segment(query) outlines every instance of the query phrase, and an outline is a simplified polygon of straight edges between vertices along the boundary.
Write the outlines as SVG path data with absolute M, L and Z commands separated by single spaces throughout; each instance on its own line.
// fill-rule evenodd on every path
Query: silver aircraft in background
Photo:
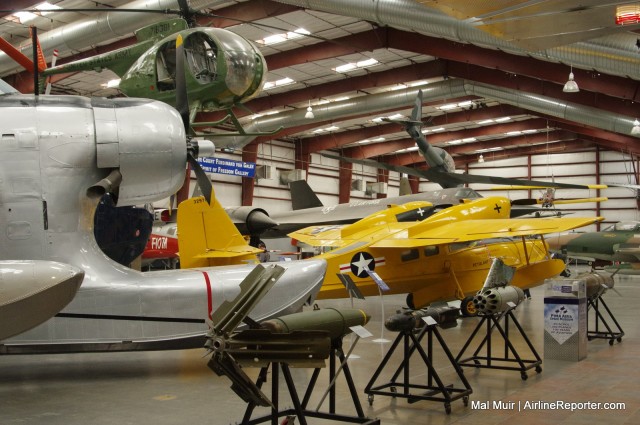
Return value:
M 54 307 L 41 310 L 31 303 L 20 311 L 10 310 L 15 324 L 36 314 L 41 321 L 56 315 L 33 329 L 23 332 L 37 322 L 0 332 L 0 353 L 112 351 L 201 347 L 208 329 L 207 321 L 222 302 L 232 299 L 240 292 L 239 283 L 254 269 L 253 264 L 141 273 L 118 264 L 108 258 L 97 246 L 93 232 L 95 208 L 103 195 L 111 193 L 118 206 L 138 205 L 166 198 L 175 193 L 184 182 L 187 158 L 197 151 L 188 139 L 181 116 L 175 109 L 161 102 L 133 98 L 109 100 L 71 96 L 46 96 L 20 95 L 2 82 L 0 86 L 0 202 L 0 267 L 13 263 L 31 271 L 14 273 L 11 277 L 28 286 L 47 277 L 42 269 L 61 269 L 52 276 L 69 292 Z M 284 274 L 253 311 L 251 318 L 262 320 L 297 311 L 318 293 L 327 265 L 321 261 L 286 262 Z M 0 297 L 0 315 L 7 311 Z M 73 297 L 72 301 L 57 315 L 58 311 Z M 39 299 L 38 304 L 47 305 L 48 300 Z M 70 279 L 77 286 L 62 284 Z M 9 304 L 16 306 L 14 296 Z

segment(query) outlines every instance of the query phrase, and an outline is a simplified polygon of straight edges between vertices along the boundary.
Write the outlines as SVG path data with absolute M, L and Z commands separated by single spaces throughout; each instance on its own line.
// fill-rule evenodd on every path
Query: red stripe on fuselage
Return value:
M 212 292 L 210 280 L 208 275 L 207 272 L 202 271 L 202 272 L 204 276 L 207 289 L 208 312 L 207 315 L 208 318 L 211 319 L 212 311 Z

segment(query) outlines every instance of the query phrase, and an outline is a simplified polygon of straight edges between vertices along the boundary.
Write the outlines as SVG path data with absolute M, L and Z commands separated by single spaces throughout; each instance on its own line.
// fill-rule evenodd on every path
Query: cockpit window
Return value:
M 216 76 L 216 65 L 217 49 L 215 45 L 206 35 L 199 33 L 194 33 L 187 37 L 184 43 L 185 49 L 185 66 L 194 78 L 201 84 L 206 84 L 212 82 Z M 164 44 L 158 51 L 156 58 L 157 82 L 158 91 L 175 90 L 176 54 L 175 41 L 171 40 Z
M 421 221 L 444 209 L 451 207 L 450 203 L 431 207 L 421 207 L 417 208 L 397 214 L 396 218 L 398 222 L 408 222 Z
M 217 48 L 213 42 L 204 34 L 200 33 L 194 33 L 185 39 L 185 49 L 187 65 L 195 79 L 201 84 L 207 84 L 214 80 L 216 75 L 216 68 Z
M 474 199 L 482 197 L 479 193 L 472 189 L 468 188 L 461 188 L 456 192 L 455 197 L 461 199 Z
M 619 222 L 612 225 L 605 229 L 604 231 L 633 231 L 640 230 L 640 222 L 630 221 L 622 221 L 624 222 Z
M 472 248 L 478 248 L 483 247 L 489 244 L 500 243 L 510 243 L 513 241 L 508 238 L 490 238 L 486 239 L 478 240 L 473 241 L 459 242 L 449 244 L 449 252 L 452 253 L 465 249 Z

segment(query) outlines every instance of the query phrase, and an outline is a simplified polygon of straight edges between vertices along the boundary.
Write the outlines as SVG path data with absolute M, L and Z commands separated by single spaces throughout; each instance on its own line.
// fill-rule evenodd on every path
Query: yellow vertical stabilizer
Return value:
M 210 206 L 202 196 L 188 199 L 179 204 L 178 211 L 177 223 L 181 268 L 192 268 L 223 265 L 238 264 L 257 261 L 256 254 L 263 251 L 249 245 L 233 223 L 212 192 L 212 202 Z

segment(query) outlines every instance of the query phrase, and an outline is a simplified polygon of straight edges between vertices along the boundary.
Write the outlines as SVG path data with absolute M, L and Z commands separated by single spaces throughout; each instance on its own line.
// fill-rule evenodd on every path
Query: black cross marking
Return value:
M 501 207 L 497 204 L 495 204 L 495 206 L 494 210 L 496 210 L 498 214 L 499 214 L 502 207 Z

